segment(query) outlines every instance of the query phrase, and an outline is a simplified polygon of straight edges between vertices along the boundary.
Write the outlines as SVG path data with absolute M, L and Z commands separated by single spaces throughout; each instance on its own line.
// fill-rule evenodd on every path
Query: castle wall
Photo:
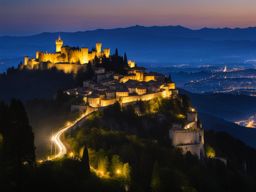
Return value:
M 122 97 L 120 98 L 120 102 L 124 104 L 125 103 L 140 101 L 140 100 L 143 101 L 148 101 L 158 97 L 161 96 L 161 92 L 156 92 L 158 93 L 153 93 L 142 95 L 138 95 L 132 96 Z
M 170 137 L 172 138 L 172 142 L 174 146 L 180 145 L 195 144 L 203 143 L 204 142 L 203 137 L 204 137 L 203 130 L 194 131 L 188 130 L 170 130 Z
M 62 72 L 69 74 L 67 73 L 72 73 L 76 74 L 79 70 L 81 70 L 85 68 L 85 66 L 77 64 L 69 64 L 71 63 L 63 64 L 59 64 L 47 63 L 47 69 L 56 68 L 57 70 L 64 71 Z
M 89 62 L 88 49 L 89 48 L 80 48 L 82 49 L 73 50 L 69 50 L 68 53 L 68 59 L 70 63 L 88 64 L 87 63 Z
M 139 101 L 141 98 L 140 96 L 128 96 L 126 97 L 122 97 L 120 98 L 120 102 L 123 104 L 133 102 Z
M 89 53 L 88 56 L 89 61 L 91 61 L 95 59 L 96 53 L 94 50 L 93 52 Z
M 83 64 L 87 64 L 89 62 L 88 53 L 89 52 L 88 48 L 81 48 L 81 54 L 80 63 Z
M 40 52 L 39 55 L 39 61 L 41 62 L 45 62 L 58 63 L 59 61 L 59 55 L 60 57 L 61 53 L 44 53 Z
M 139 81 L 143 81 L 144 79 L 144 73 L 139 71 L 136 71 L 135 76 L 136 74 L 136 80 Z
M 151 81 L 155 81 L 155 76 L 153 75 L 148 75 L 144 76 L 144 81 L 147 82 Z
M 141 98 L 142 101 L 147 101 L 151 100 L 155 98 L 161 97 L 161 92 L 155 92 L 157 93 L 153 93 L 142 95 Z
M 68 56 L 70 64 L 71 63 L 79 63 L 80 65 L 80 59 L 82 54 L 81 54 L 80 50 L 70 50 L 69 52 L 69 56 Z
M 87 98 L 89 106 L 94 107 L 100 107 L 101 102 L 99 101 L 101 101 L 100 97 L 89 97 Z
M 112 98 L 114 99 L 101 99 L 100 103 L 101 107 L 103 107 L 107 106 L 112 105 L 117 102 L 116 98 Z
M 39 66 L 39 62 L 34 59 L 30 59 L 28 63 L 28 65 L 29 65 L 31 69 L 37 69 Z

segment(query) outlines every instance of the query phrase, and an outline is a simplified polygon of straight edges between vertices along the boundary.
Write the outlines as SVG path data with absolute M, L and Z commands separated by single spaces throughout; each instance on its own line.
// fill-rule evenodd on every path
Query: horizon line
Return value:
M 35 36 L 43 34 L 68 33 L 70 34 L 75 33 L 91 32 L 95 31 L 104 30 L 110 30 L 125 29 L 137 27 L 142 27 L 146 28 L 159 27 L 159 28 L 164 27 L 180 27 L 186 29 L 188 29 L 194 31 L 198 31 L 206 29 L 214 29 L 212 30 L 221 29 L 219 30 L 228 29 L 234 30 L 237 29 L 245 29 L 256 28 L 256 26 L 251 26 L 243 27 L 239 26 L 235 27 L 229 27 L 225 26 L 221 27 L 201 27 L 195 28 L 183 25 L 144 25 L 134 24 L 136 25 L 131 25 L 122 27 L 118 27 L 102 28 L 88 29 L 73 31 L 46 31 L 24 34 L 25 35 L 20 34 L 16 34 L 8 35 L 9 34 L 4 35 L 0 35 L 0 38 L 7 37 L 28 37 Z

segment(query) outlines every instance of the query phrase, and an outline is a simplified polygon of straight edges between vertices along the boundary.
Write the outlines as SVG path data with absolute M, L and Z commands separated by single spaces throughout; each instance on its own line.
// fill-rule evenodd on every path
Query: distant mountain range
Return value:
M 110 47 L 113 53 L 115 48 L 119 48 L 119 53 L 127 52 L 128 56 L 141 64 L 148 65 L 166 66 L 173 64 L 212 64 L 235 63 L 254 63 L 256 60 L 256 28 L 220 28 L 214 29 L 206 28 L 194 30 L 180 26 L 165 26 L 161 27 L 157 26 L 150 27 L 136 26 L 126 28 L 108 29 L 102 29 L 90 31 L 68 33 L 64 32 L 58 33 L 43 33 L 35 35 L 18 37 L 8 36 L 4 36 L 0 37 L 0 70 L 12 65 L 17 65 L 24 55 L 34 56 L 36 50 L 53 51 L 55 44 L 55 40 L 60 33 L 66 45 L 92 47 L 99 41 L 102 42 L 104 47 Z

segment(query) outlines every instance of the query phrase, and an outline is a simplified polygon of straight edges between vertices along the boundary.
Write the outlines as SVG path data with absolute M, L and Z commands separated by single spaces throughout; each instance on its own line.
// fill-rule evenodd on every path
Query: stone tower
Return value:
M 63 42 L 60 36 L 59 36 L 57 40 L 56 41 L 56 52 L 61 52 L 61 49 L 63 45 Z
M 101 53 L 102 45 L 101 43 L 96 43 L 96 53 L 98 57 L 99 57 Z

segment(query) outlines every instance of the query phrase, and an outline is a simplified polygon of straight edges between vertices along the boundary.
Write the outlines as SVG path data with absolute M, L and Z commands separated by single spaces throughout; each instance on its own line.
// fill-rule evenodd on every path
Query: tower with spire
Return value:
M 58 38 L 56 41 L 56 52 L 61 52 L 61 49 L 63 45 L 63 42 L 60 36 L 60 34 Z

